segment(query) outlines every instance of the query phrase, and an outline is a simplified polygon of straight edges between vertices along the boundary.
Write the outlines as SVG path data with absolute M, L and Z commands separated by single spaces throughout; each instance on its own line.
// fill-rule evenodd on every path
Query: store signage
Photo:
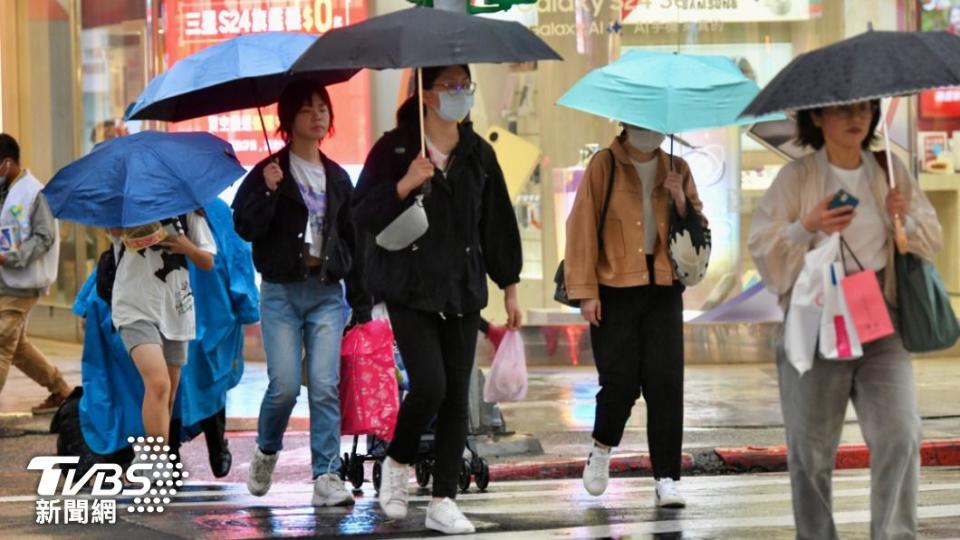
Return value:
M 171 66 L 182 58 L 221 41 L 247 33 L 283 31 L 318 34 L 367 19 L 368 0 L 168 0 L 165 4 L 164 34 L 166 50 L 166 65 Z M 368 73 L 361 72 L 348 82 L 329 87 L 335 118 L 336 135 L 324 142 L 323 151 L 342 164 L 362 164 L 370 145 L 370 85 Z M 279 123 L 275 105 L 262 108 L 263 124 L 256 109 L 237 111 L 171 124 L 173 131 L 206 131 L 225 139 L 233 145 L 239 159 L 246 166 L 252 166 L 268 154 L 261 125 L 265 127 L 270 137 L 270 148 L 275 152 L 284 145 L 276 132 Z
M 675 23 L 706 22 L 731 22 L 729 23 L 804 20 L 819 16 L 821 9 L 820 0 L 623 0 L 622 19 L 623 24 Z

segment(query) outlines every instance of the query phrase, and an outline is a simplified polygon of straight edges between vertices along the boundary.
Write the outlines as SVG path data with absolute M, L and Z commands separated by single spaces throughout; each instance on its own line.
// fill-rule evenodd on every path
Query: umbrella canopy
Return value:
M 133 227 L 191 212 L 206 205 L 246 172 L 237 159 L 231 145 L 218 137 L 205 133 L 168 133 L 148 131 L 113 139 L 96 146 L 92 152 L 59 170 L 43 190 L 52 211 L 56 217 L 98 227 Z
M 683 54 L 666 52 L 632 51 L 604 67 L 592 71 L 572 86 L 558 101 L 560 105 L 662 133 L 670 134 L 771 120 L 782 116 L 762 118 L 738 118 L 743 109 L 759 92 L 757 84 L 745 76 L 733 61 L 725 57 Z
M 369 19 L 363 22 L 327 32 L 316 41 L 294 64 L 292 72 L 355 68 L 387 69 L 440 66 L 476 63 L 512 63 L 539 60 L 562 60 L 559 55 L 531 31 L 519 23 L 484 18 L 438 9 L 413 7 Z
M 948 32 L 909 32 L 869 31 L 859 35 L 807 53 L 797 57 L 781 71 L 743 111 L 743 115 L 760 115 L 774 112 L 806 109 L 845 104 L 871 99 L 907 95 L 934 88 L 960 85 L 960 37 Z
M 309 79 L 328 85 L 346 81 L 356 73 L 359 69 L 338 69 L 330 71 L 303 71 L 294 77 L 288 72 L 295 60 L 316 40 L 316 36 L 300 33 L 271 32 L 242 35 L 204 49 L 177 62 L 174 66 L 151 81 L 127 113 L 127 119 L 178 121 L 235 110 L 264 106 L 276 102 L 288 83 L 296 79 Z

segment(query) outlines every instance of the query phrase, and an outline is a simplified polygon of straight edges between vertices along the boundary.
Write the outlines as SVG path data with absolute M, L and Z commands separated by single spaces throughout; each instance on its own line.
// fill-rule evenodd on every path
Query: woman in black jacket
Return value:
M 461 460 L 467 434 L 468 392 L 481 311 L 487 304 L 487 274 L 504 290 L 509 329 L 518 329 L 522 320 L 516 293 L 523 261 L 518 226 L 503 176 L 492 147 L 474 132 L 470 123 L 459 123 L 469 114 L 475 89 L 467 65 L 423 69 L 425 127 L 429 157 L 420 156 L 418 97 L 413 95 L 397 112 L 398 127 L 384 135 L 371 150 L 352 199 L 353 218 L 360 229 L 375 237 L 412 204 L 420 193 L 429 223 L 426 233 L 403 250 L 389 251 L 370 241 L 365 277 L 372 296 L 386 301 L 395 338 L 410 377 L 410 391 L 402 404 L 395 433 L 385 459 L 379 501 L 388 517 L 398 519 L 406 515 L 408 467 L 414 461 L 421 434 L 436 415 L 436 464 L 433 485 L 433 499 L 427 510 L 426 527 L 448 533 L 473 532 L 474 528 L 454 504 Z
M 349 200 L 353 185 L 345 171 L 320 151 L 320 143 L 333 127 L 333 114 L 327 89 L 309 81 L 297 81 L 286 88 L 279 102 L 280 132 L 288 144 L 277 154 L 257 164 L 244 181 L 233 203 L 235 228 L 241 237 L 253 243 L 253 260 L 261 276 L 261 326 L 270 382 L 261 406 L 258 424 L 258 444 L 252 459 L 247 483 L 250 493 L 261 497 L 268 491 L 285 430 L 300 389 L 302 360 L 305 356 L 310 413 L 312 471 L 315 482 L 313 500 L 314 506 L 351 505 L 354 499 L 336 473 L 340 467 L 340 413 L 338 392 L 341 338 L 345 323 L 341 280 L 346 280 L 347 294 L 356 323 L 370 320 L 371 302 L 360 280 L 362 247 L 351 222 Z

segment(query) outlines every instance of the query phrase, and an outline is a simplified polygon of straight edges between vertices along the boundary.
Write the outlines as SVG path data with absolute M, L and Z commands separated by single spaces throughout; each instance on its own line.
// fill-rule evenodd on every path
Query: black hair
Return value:
M 411 95 L 400 107 L 397 111 L 396 116 L 397 126 L 401 128 L 416 128 L 420 120 L 420 115 L 417 114 L 418 104 L 418 94 L 416 90 L 416 75 L 414 71 L 413 80 L 413 84 L 414 90 Z M 470 70 L 468 65 L 462 64 L 463 65 L 441 66 L 427 67 L 423 68 L 423 86 L 424 90 L 430 90 L 443 71 L 450 67 L 460 67 L 466 72 L 468 77 L 472 79 Z
M 825 139 L 821 128 L 816 125 L 813 120 L 814 115 L 822 116 L 824 108 L 803 109 L 796 113 L 797 134 L 796 139 L 797 144 L 819 150 L 825 145 Z M 862 149 L 868 149 L 876 140 L 876 130 L 880 121 L 880 100 L 870 100 L 872 115 L 867 137 L 861 143 Z
M 19 165 L 20 159 L 20 146 L 14 137 L 6 133 L 0 133 L 0 161 L 10 158 Z
M 330 96 L 326 87 L 319 83 L 311 80 L 298 80 L 287 85 L 279 98 L 278 105 L 279 126 L 277 130 L 285 142 L 290 143 L 294 121 L 301 107 L 311 103 L 313 95 L 319 95 L 328 108 L 329 114 L 328 135 L 332 136 L 334 132 L 334 113 Z

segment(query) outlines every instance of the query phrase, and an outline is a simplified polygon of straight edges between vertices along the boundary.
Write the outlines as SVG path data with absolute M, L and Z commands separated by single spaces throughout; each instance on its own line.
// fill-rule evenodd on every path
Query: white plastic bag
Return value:
M 527 395 L 527 373 L 524 346 L 519 331 L 508 331 L 502 341 L 494 357 L 491 369 L 484 386 L 484 402 L 491 403 L 522 401 Z
M 824 358 L 835 360 L 850 360 L 860 358 L 863 354 L 862 347 L 850 312 L 840 284 L 845 276 L 843 264 L 839 262 L 834 262 L 822 269 L 823 279 L 823 309 L 821 319 L 819 335 L 819 351 Z
M 810 251 L 805 255 L 803 267 L 793 288 L 786 317 L 784 332 L 784 343 L 787 359 L 801 375 L 812 367 L 817 349 L 817 338 L 819 333 L 822 314 L 823 276 L 823 269 L 838 259 L 840 245 L 840 236 L 836 232 L 820 246 Z

